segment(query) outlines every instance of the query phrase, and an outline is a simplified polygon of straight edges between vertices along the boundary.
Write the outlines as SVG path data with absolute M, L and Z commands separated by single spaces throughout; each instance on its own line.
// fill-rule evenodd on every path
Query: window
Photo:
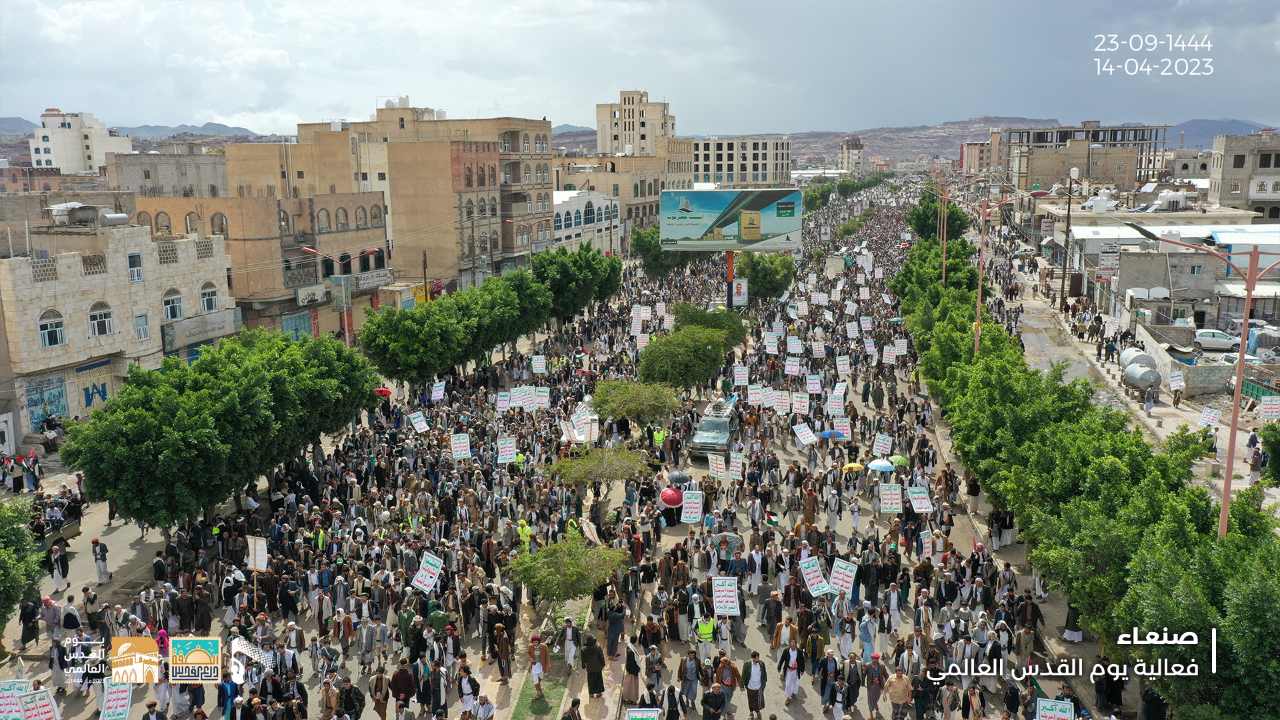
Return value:
M 464 169 L 464 186 L 468 188 L 473 187 L 473 173 L 472 168 L 469 166 Z M 939 217 L 941 217 L 941 210 L 939 210 Z M 939 219 L 939 224 L 942 222 Z
M 42 142 L 49 142 L 49 136 L 43 134 L 42 138 Z M 939 211 L 940 215 L 941 211 Z M 940 220 L 939 223 L 941 222 Z
M 337 208 L 334 214 L 336 230 L 347 230 L 349 226 L 348 221 L 348 215 L 345 208 Z
M 1271 191 L 1274 193 L 1280 193 L 1280 181 L 1273 181 L 1271 187 Z
M 1196 264 L 1189 267 L 1189 274 L 1194 275 L 1201 275 L 1203 272 L 1203 265 Z M 938 212 L 941 214 L 941 211 Z M 938 221 L 941 222 L 941 220 Z
M 488 171 L 488 184 L 492 186 L 497 184 L 496 181 L 496 166 L 490 165 Z
M 574 210 L 574 226 L 576 227 L 582 225 L 582 214 L 581 210 Z
M 619 193 L 619 184 L 612 184 L 612 196 L 617 197 Z M 939 210 L 939 215 L 941 212 Z
M 88 317 L 89 327 L 89 337 L 98 337 L 107 336 L 114 333 L 112 318 L 112 313 L 109 305 L 103 302 L 99 302 L 91 306 Z
M 386 179 L 386 173 L 384 172 L 378 172 L 377 175 L 377 179 L 380 181 L 385 181 Z
M 199 230 L 199 217 L 193 212 L 191 212 L 186 214 L 184 221 L 185 227 L 187 233 L 197 233 Z
M 553 223 L 554 230 L 562 230 L 562 221 L 561 214 L 557 212 L 554 214 Z M 939 217 L 941 217 L 941 212 L 939 209 Z M 939 228 L 940 226 L 941 220 L 939 220 Z
M 339 258 L 340 272 L 344 275 L 350 275 L 352 270 L 351 255 L 348 253 L 342 253 Z
M 1260 168 L 1272 168 L 1272 155 L 1269 153 L 1260 153 L 1259 157 L 1258 166 Z
M 304 171 L 302 170 L 297 170 L 296 173 L 296 178 L 299 179 L 304 179 Z
M 206 282 L 201 288 L 200 295 L 201 309 L 203 313 L 211 313 L 218 310 L 218 294 L 216 286 L 210 282 Z
M 589 225 L 595 223 L 595 212 L 593 203 L 589 201 L 585 205 L 584 222 Z
M 322 260 L 322 271 L 323 277 L 332 277 L 335 273 L 335 264 L 332 258 L 328 257 L 324 257 Z
M 1239 181 L 1235 181 L 1231 183 L 1230 192 L 1234 194 L 1239 194 L 1241 191 L 1241 185 Z
M 60 313 L 51 309 L 46 311 L 39 317 L 39 333 L 42 347 L 46 348 L 60 346 L 65 342 L 63 319 Z
M 141 253 L 129 253 L 127 259 L 130 283 L 142 282 L 144 278 L 143 271 L 143 258 Z
M 386 260 L 384 250 L 380 248 L 375 251 L 373 255 L 375 269 L 385 269 L 386 265 Z
M 278 211 L 278 223 L 282 234 L 289 234 L 291 231 L 291 224 L 289 214 L 284 210 L 282 209 Z
M 400 116 L 399 121 L 399 129 L 405 129 L 405 118 Z M 941 210 L 939 210 L 939 217 L 941 217 Z M 941 220 L 939 220 L 939 224 L 941 224 Z
M 1267 190 L 1267 181 L 1259 181 L 1257 184 L 1257 192 L 1261 193 L 1265 193 Z M 939 215 L 941 215 L 941 211 L 939 211 Z
M 155 229 L 157 233 L 163 234 L 167 235 L 171 233 L 171 222 L 169 216 L 164 212 L 158 212 L 155 217 Z
M 175 289 L 169 289 L 164 295 L 162 300 L 164 317 L 165 321 L 172 321 L 181 320 L 183 316 L 182 303 L 182 298 L 180 292 Z
M 135 315 L 134 319 L 135 337 L 139 340 L 147 340 L 149 337 L 149 323 L 148 314 L 143 314 Z
M 327 209 L 321 208 L 316 215 L 316 232 L 328 232 L 330 229 L 330 215 Z
M 146 212 L 138 212 L 135 221 L 136 224 L 151 227 L 152 221 L 150 214 Z
M 472 201 L 468 200 L 465 206 L 465 219 L 472 219 L 474 215 L 474 205 Z M 939 210 L 939 216 L 941 219 L 941 210 Z M 939 220 L 939 227 L 941 224 L 941 220 Z
M 1246 156 L 1242 154 L 1233 155 L 1233 168 L 1238 169 L 1245 167 Z
M 370 208 L 370 214 L 371 224 L 376 227 L 382 226 L 383 223 L 382 218 L 382 211 L 380 206 L 375 205 Z
M 221 235 L 225 237 L 227 234 L 228 228 L 227 219 L 225 215 L 221 213 L 215 213 L 211 218 L 211 230 L 213 234 Z
M 497 219 L 498 215 L 496 199 L 491 197 L 489 201 L 489 215 Z
M 530 141 L 529 136 L 526 132 L 522 138 L 522 150 L 527 153 L 530 149 Z
M 143 179 L 146 180 L 150 180 L 151 178 L 151 171 L 147 169 L 143 169 Z M 942 216 L 940 215 L 941 211 L 939 211 L 939 216 Z M 939 223 L 941 222 L 940 220 Z
M 371 258 L 370 254 L 363 252 L 358 257 L 359 271 L 363 273 L 371 270 Z

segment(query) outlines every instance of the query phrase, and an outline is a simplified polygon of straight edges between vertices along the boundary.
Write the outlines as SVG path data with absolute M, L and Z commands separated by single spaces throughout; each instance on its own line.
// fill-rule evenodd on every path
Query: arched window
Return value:
M 619 207 L 615 204 L 611 206 L 611 219 L 617 220 L 619 216 Z
M 172 288 L 165 292 L 162 300 L 164 317 L 165 321 L 172 321 L 181 320 L 183 316 L 182 297 L 180 292 L 176 289 Z
M 641 195 L 640 189 L 641 187 L 639 183 L 633 183 L 633 197 L 640 197 Z
M 482 165 L 476 167 L 476 183 L 477 187 L 484 187 L 486 183 L 485 167 Z
M 359 272 L 363 273 L 371 271 L 371 253 L 363 251 L 358 256 L 358 262 Z
M 138 212 L 135 220 L 136 224 L 151 227 L 152 225 L 152 219 L 150 214 L 146 212 Z
M 479 202 L 477 208 L 477 213 L 479 217 L 483 218 L 487 216 L 487 205 L 486 201 L 482 198 Z
M 939 228 L 941 228 L 942 216 L 943 214 L 940 208 L 938 214 L 938 222 Z M 1189 164 L 1185 162 L 1181 164 L 1181 170 L 1185 171 L 1189 170 Z
M 525 163 L 522 168 L 521 176 L 518 181 L 522 183 L 533 182 L 532 168 L 529 163 Z
M 647 194 L 651 196 L 655 194 L 655 187 L 654 183 L 651 179 L 648 183 L 648 192 Z
M 557 212 L 554 215 L 553 221 L 555 230 L 562 230 L 562 221 L 561 214 Z M 939 216 L 941 216 L 941 211 L 939 211 Z
M 88 329 L 90 337 L 108 336 L 114 333 L 111 307 L 106 302 L 97 302 L 90 307 L 88 318 Z
M 464 183 L 465 187 L 469 188 L 473 187 L 473 172 L 471 167 L 467 166 L 464 170 Z
M 530 139 L 528 133 L 524 133 L 522 137 L 522 148 L 523 152 L 529 152 L 530 148 Z
M 211 282 L 205 282 L 200 289 L 200 300 L 202 313 L 212 313 L 218 310 L 218 294 L 216 286 Z
M 496 198 L 491 197 L 489 201 L 489 212 L 490 216 L 495 218 L 498 217 Z
M 1280 192 L 1280 181 L 1273 181 L 1271 187 L 1271 191 L 1274 193 Z
M 588 201 L 585 206 L 584 222 L 589 225 L 595 223 L 595 210 L 592 202 Z
M 357 228 L 364 228 L 368 227 L 368 221 L 367 212 L 364 207 L 360 206 L 355 210 L 355 222 Z
M 490 164 L 488 171 L 488 181 L 490 186 L 496 185 L 496 166 Z
M 473 201 L 467 200 L 465 207 L 465 218 L 469 219 L 473 218 L 475 209 Z
M 1201 163 L 1200 166 L 1200 170 L 1202 171 L 1207 170 L 1207 164 L 1205 163 Z
M 376 227 L 382 226 L 383 222 L 383 215 L 381 207 L 377 205 L 375 205 L 370 208 L 370 214 L 371 224 Z
M 48 309 L 40 315 L 38 324 L 41 346 L 46 348 L 59 346 L 65 344 L 65 338 L 63 318 L 59 312 L 53 309 Z
M 340 273 L 344 275 L 350 275 L 352 270 L 351 255 L 348 253 L 344 253 L 339 256 Z
M 188 212 L 184 218 L 185 232 L 190 233 L 198 233 L 200 228 L 199 216 L 192 212 Z
M 158 212 L 155 217 L 155 229 L 158 234 L 163 234 L 167 235 L 171 233 L 171 222 L 167 213 L 163 212 Z
M 384 248 L 378 248 L 373 255 L 375 269 L 385 269 L 386 265 L 386 260 Z
M 482 231 L 479 236 L 477 245 L 476 246 L 482 254 L 488 251 L 488 236 L 487 232 Z
M 226 216 L 221 213 L 214 213 L 211 218 L 211 232 L 214 234 L 221 235 L 225 237 L 228 233 L 228 222 Z
M 281 234 L 287 234 L 291 233 L 291 228 L 290 215 L 284 210 L 282 209 L 278 211 L 278 221 Z
M 335 274 L 335 265 L 334 261 L 331 257 L 325 256 L 322 260 L 322 276 L 326 278 L 331 277 Z
M 348 215 L 346 209 L 340 207 L 335 210 L 335 225 L 337 230 L 347 230 L 349 226 L 348 219 Z
M 323 208 L 317 211 L 316 220 L 316 232 L 327 232 L 331 230 L 330 219 L 330 215 L 327 209 Z
M 582 214 L 581 210 L 574 210 L 574 226 L 577 227 L 582 225 Z

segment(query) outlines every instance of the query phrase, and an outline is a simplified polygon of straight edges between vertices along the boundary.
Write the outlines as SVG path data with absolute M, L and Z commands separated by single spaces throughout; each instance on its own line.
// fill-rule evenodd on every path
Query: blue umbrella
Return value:
M 826 439 L 832 438 L 843 439 L 847 439 L 847 436 L 840 432 L 836 430 L 825 430 L 820 433 L 820 437 Z
M 891 461 L 883 458 L 878 458 L 867 465 L 869 469 L 882 472 L 891 472 L 895 470 L 895 467 Z

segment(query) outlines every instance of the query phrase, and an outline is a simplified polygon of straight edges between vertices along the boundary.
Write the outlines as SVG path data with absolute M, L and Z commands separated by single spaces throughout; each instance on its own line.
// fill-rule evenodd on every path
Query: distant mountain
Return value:
M 596 153 L 596 142 L 597 138 L 596 129 L 568 124 L 562 124 L 553 127 L 552 134 L 552 148 L 564 148 L 568 151 L 586 154 Z
M 116 127 L 118 131 L 131 137 L 146 139 L 162 139 L 184 134 L 198 136 L 225 137 L 237 137 L 242 136 L 257 137 L 258 133 L 243 127 L 228 126 L 218 123 L 207 122 L 200 126 L 181 124 L 176 126 L 154 125 L 145 125 L 133 127 Z
M 595 129 L 588 127 L 569 124 L 554 125 L 552 129 L 553 136 L 561 134 L 587 132 L 595 133 Z
M 1181 147 L 1211 149 L 1216 135 L 1244 135 L 1254 133 L 1266 126 L 1250 121 L 1235 119 L 1194 119 L 1180 123 L 1169 128 L 1167 137 L 1168 147 L 1173 148 Z
M 24 135 L 28 133 L 38 125 L 20 117 L 0 117 L 0 135 Z

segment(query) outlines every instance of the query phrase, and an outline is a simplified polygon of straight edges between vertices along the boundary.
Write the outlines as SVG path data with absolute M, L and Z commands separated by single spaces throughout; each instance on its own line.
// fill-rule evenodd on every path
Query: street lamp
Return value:
M 1072 185 L 1079 179 L 1079 167 L 1071 167 L 1068 180 L 1066 228 L 1064 236 L 1063 247 L 1064 247 L 1062 273 L 1060 288 L 1060 308 L 1064 313 L 1067 307 L 1066 296 L 1066 288 L 1068 264 L 1071 240 Z
M 1168 243 L 1213 256 L 1221 260 L 1244 278 L 1246 294 L 1243 309 L 1241 333 L 1236 362 L 1232 412 L 1229 430 L 1227 456 L 1218 532 L 1220 538 L 1225 537 L 1228 529 L 1229 511 L 1240 410 L 1250 316 L 1256 284 L 1261 278 L 1280 264 L 1278 259 L 1259 272 L 1260 252 L 1256 243 L 1250 249 L 1247 270 L 1243 270 L 1230 261 L 1230 255 L 1205 246 L 1161 237 L 1133 222 L 1124 223 L 1147 238 L 1155 241 Z M 1212 242 L 1210 238 L 1203 239 Z

